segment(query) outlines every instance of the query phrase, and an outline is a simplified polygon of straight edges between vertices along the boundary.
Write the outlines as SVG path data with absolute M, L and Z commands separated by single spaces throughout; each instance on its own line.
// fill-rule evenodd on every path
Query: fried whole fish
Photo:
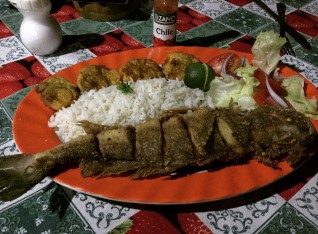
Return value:
M 11 200 L 21 195 L 61 166 L 76 163 L 79 167 L 83 177 L 92 176 L 100 177 L 118 175 L 129 172 L 132 179 L 138 179 L 165 175 L 185 167 L 198 168 L 205 166 L 213 166 L 215 162 L 229 163 L 233 164 L 254 158 L 271 167 L 276 167 L 278 162 L 285 160 L 291 165 L 295 166 L 314 153 L 317 147 L 313 142 L 317 139 L 317 133 L 309 119 L 302 114 L 290 109 L 281 109 L 273 107 L 260 107 L 251 111 L 243 111 L 236 109 L 217 109 L 204 108 L 167 111 L 160 116 L 135 126 L 105 126 L 93 124 L 86 121 L 80 123 L 88 135 L 81 136 L 47 151 L 27 155 L 23 154 L 11 156 L 0 157 L 0 200 L 6 201 Z

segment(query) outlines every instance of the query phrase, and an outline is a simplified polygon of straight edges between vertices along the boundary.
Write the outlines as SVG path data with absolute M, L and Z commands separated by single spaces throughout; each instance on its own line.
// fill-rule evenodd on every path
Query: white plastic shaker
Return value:
M 9 0 L 22 14 L 24 18 L 20 27 L 20 35 L 22 43 L 26 46 L 28 50 L 37 55 L 43 56 L 51 54 L 57 51 L 61 45 L 62 39 L 62 31 L 58 22 L 51 16 L 50 11 L 52 6 L 50 0 Z

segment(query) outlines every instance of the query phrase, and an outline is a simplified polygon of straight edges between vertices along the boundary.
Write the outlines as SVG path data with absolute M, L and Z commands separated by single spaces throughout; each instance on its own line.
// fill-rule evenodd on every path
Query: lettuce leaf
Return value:
M 287 79 L 283 79 L 282 85 L 285 89 L 287 92 L 287 96 L 286 94 L 285 98 L 297 111 L 302 113 L 309 117 L 314 118 L 312 119 L 318 120 L 317 102 L 315 96 L 311 99 L 307 99 L 305 95 L 304 88 L 304 80 L 302 77 L 296 76 L 292 76 Z
M 243 109 L 252 109 L 256 107 L 256 104 L 253 98 L 254 91 L 256 86 L 258 86 L 259 82 L 253 75 L 254 71 L 258 68 L 248 65 L 239 68 L 234 72 L 243 79 L 238 80 L 231 76 L 230 75 L 222 74 L 222 77 L 216 77 L 211 81 L 210 85 L 210 89 L 207 94 L 210 96 L 215 107 L 220 108 L 229 107 L 233 104 L 239 106 Z
M 286 42 L 286 39 L 281 37 L 276 33 L 272 30 L 268 31 L 262 32 L 260 32 L 257 36 L 252 48 L 252 52 L 254 56 L 253 64 L 258 67 L 266 73 L 269 74 L 276 69 L 277 65 L 280 60 L 281 56 L 280 55 L 280 51 L 282 47 Z

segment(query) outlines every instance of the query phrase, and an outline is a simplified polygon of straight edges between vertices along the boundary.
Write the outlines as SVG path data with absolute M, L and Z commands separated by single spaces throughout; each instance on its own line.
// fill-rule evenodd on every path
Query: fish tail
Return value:
M 37 154 L 25 155 L 27 154 L 17 154 L 19 155 L 5 156 L 0 157 L 0 201 L 7 201 L 12 200 L 20 196 L 31 188 L 45 178 L 51 168 L 49 167 L 45 167 L 39 168 L 37 164 Z
M 9 156 L 4 156 L 0 157 L 0 201 L 7 201 L 12 200 L 20 196 L 41 181 L 53 171 L 56 166 L 61 166 L 65 164 L 78 163 L 83 158 L 93 160 L 94 158 L 99 156 L 98 146 L 93 135 L 84 135 L 86 136 L 81 136 L 69 142 L 57 146 L 51 149 L 42 152 L 31 154 L 20 154 Z

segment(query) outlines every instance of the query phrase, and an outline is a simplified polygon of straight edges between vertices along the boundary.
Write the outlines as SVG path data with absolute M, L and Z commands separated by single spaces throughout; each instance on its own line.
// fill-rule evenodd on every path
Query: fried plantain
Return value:
M 104 74 L 106 77 L 108 81 L 109 85 L 117 85 L 121 83 L 122 79 L 122 77 L 118 70 L 114 69 L 106 69 L 104 72 Z
M 80 93 L 78 87 L 66 79 L 62 77 L 52 77 L 47 80 L 41 83 L 35 88 L 44 104 L 52 109 L 56 110 L 60 110 L 64 107 L 68 107 L 69 106 L 79 97 Z
M 77 84 L 79 88 L 82 92 L 91 90 L 92 89 L 98 90 L 104 87 L 108 87 L 110 85 L 114 85 L 119 84 L 121 80 L 121 76 L 118 71 L 114 69 L 110 69 L 104 66 L 100 65 L 90 65 L 81 69 L 78 75 L 77 80 Z
M 164 62 L 162 66 L 162 69 L 167 79 L 175 79 L 184 80 L 184 71 L 187 66 L 192 63 L 196 62 L 200 62 L 199 59 L 194 56 L 193 55 L 181 52 L 171 52 L 167 57 Z
M 123 81 L 127 82 L 131 80 L 131 79 L 134 81 L 146 79 L 159 78 L 164 77 L 164 74 L 160 66 L 154 61 L 150 59 L 133 59 L 124 64 L 120 70 L 120 74 L 122 75 Z

